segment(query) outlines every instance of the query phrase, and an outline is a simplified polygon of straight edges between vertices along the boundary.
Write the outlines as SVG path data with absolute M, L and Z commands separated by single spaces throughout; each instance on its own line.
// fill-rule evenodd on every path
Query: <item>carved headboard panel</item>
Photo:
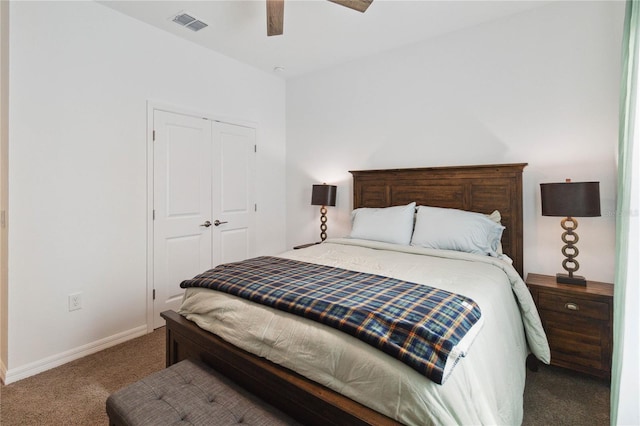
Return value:
M 488 214 L 496 210 L 501 211 L 502 223 L 506 228 L 502 237 L 503 252 L 514 260 L 513 266 L 522 277 L 523 271 L 523 223 L 522 200 L 522 172 L 527 163 L 510 164 L 400 169 L 352 171 L 353 179 L 353 208 L 368 207 L 386 207 L 407 204 L 414 201 L 419 205 L 460 209 Z

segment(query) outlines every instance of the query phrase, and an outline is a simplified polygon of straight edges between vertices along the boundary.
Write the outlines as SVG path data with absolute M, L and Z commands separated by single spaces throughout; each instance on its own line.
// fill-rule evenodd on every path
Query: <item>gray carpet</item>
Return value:
M 165 332 L 163 327 L 151 333 L 105 350 L 0 388 L 0 422 L 1 426 L 20 425 L 108 425 L 105 404 L 107 396 L 116 390 L 163 368 L 165 364 Z
M 155 332 L 40 374 L 0 388 L 0 422 L 3 426 L 24 425 L 107 425 L 108 420 L 105 411 L 105 402 L 108 395 L 114 391 L 163 368 L 165 361 L 164 349 L 165 341 L 163 327 Z M 528 372 L 524 401 L 524 426 L 539 425 L 609 425 L 609 385 L 603 381 L 554 367 L 542 366 L 537 373 Z
M 610 424 L 610 386 L 608 382 L 585 375 L 557 367 L 542 365 L 538 372 L 527 371 L 527 378 L 524 397 L 524 426 L 544 425 L 565 426 L 605 426 Z

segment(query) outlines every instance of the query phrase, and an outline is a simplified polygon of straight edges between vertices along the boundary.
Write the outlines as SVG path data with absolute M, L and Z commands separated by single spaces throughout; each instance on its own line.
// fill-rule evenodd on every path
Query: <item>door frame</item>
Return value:
M 218 115 L 172 104 L 160 101 L 148 100 L 146 106 L 147 112 L 146 135 L 147 177 L 147 203 L 146 220 L 147 224 L 146 239 L 147 243 L 146 264 L 146 317 L 147 333 L 153 332 L 154 328 L 154 323 L 153 319 L 154 311 L 154 301 L 153 297 L 154 283 L 154 236 L 153 232 L 154 188 L 154 146 L 153 142 L 154 116 L 154 111 L 162 111 L 215 121 L 254 129 L 256 137 L 256 146 L 259 139 L 258 127 L 257 123 L 247 120 L 232 118 Z M 253 183 L 255 184 L 257 180 L 257 176 Z

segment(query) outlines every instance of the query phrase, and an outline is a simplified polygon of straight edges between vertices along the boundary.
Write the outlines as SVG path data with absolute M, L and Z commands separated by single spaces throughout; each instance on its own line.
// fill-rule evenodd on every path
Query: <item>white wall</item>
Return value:
M 337 207 L 329 208 L 328 237 L 344 235 L 350 231 L 349 214 L 352 204 L 350 171 L 359 169 L 529 162 L 524 174 L 524 209 L 525 271 L 553 274 L 562 270 L 560 218 L 541 217 L 538 184 L 542 182 L 562 182 L 568 176 L 575 181 L 600 180 L 603 217 L 579 219 L 580 273 L 591 279 L 612 282 L 614 273 L 616 150 L 617 143 L 621 37 L 624 11 L 624 2 L 560 2 L 434 39 L 294 79 L 287 84 L 287 234 L 288 246 L 318 240 L 319 213 L 310 204 L 311 183 L 325 182 L 339 185 Z
M 257 160 L 258 232 L 258 254 L 279 252 L 285 248 L 285 82 L 279 79 L 127 17 L 94 2 L 15 2 L 11 3 L 10 102 L 10 151 L 9 328 L 8 381 L 28 375 L 73 357 L 85 350 L 146 331 L 146 216 L 147 212 L 146 101 L 153 100 L 207 113 L 256 123 L 259 149 Z M 83 309 L 68 313 L 67 295 L 76 292 L 83 292 Z

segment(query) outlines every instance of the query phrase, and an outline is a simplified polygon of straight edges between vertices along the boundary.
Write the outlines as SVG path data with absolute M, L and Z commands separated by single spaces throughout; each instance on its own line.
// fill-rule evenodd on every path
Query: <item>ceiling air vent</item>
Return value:
M 190 29 L 193 31 L 198 31 L 208 26 L 207 24 L 201 21 L 186 13 L 181 12 L 172 18 L 173 22 Z

